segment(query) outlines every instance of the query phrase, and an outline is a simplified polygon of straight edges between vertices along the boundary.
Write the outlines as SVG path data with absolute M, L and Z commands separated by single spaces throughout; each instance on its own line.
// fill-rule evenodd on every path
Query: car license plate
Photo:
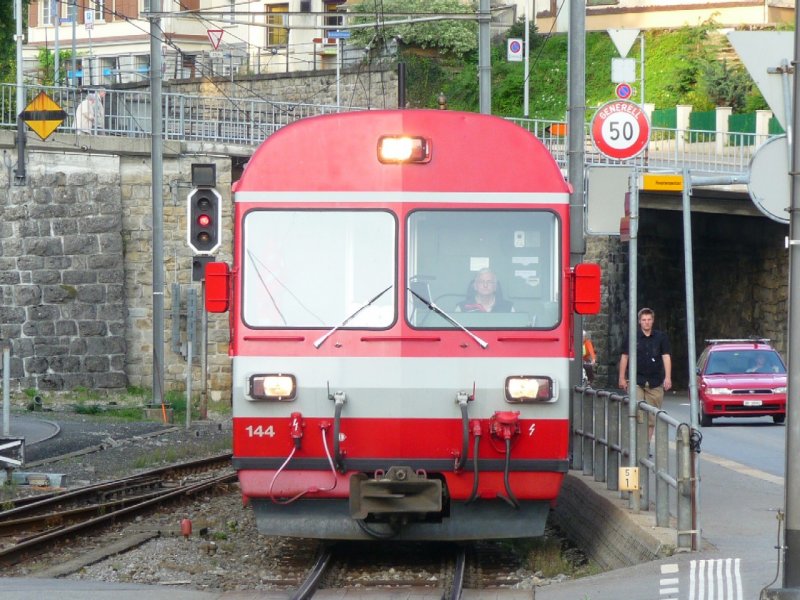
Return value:
M 761 400 L 745 400 L 744 402 L 744 406 L 751 407 L 755 407 L 763 405 Z

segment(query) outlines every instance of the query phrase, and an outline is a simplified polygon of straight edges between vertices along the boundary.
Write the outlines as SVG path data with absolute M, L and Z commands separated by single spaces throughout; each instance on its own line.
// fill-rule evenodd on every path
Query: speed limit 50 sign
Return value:
M 634 103 L 626 101 L 612 101 L 600 107 L 593 118 L 591 128 L 592 141 L 599 152 L 610 159 L 625 160 L 635 157 L 645 149 L 649 141 L 650 135 L 650 123 L 644 111 Z

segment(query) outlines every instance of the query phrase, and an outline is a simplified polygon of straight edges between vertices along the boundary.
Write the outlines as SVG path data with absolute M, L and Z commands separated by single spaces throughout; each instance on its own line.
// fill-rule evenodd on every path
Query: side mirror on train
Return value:
M 206 283 L 205 298 L 205 304 L 206 310 L 210 313 L 221 313 L 225 312 L 229 309 L 230 295 L 230 271 L 227 263 L 221 262 L 209 262 L 205 268 L 205 279 Z
M 594 263 L 583 263 L 575 266 L 572 273 L 574 294 L 573 299 L 573 308 L 575 313 L 584 315 L 593 314 L 598 314 L 600 310 L 601 300 L 601 269 L 599 265 Z

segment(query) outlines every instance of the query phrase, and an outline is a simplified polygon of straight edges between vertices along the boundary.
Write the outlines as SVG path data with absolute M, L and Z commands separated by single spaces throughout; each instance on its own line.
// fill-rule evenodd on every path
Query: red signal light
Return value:
M 204 227 L 208 227 L 211 223 L 211 218 L 209 215 L 205 214 L 201 214 L 200 216 L 199 214 L 197 221 L 199 226 Z

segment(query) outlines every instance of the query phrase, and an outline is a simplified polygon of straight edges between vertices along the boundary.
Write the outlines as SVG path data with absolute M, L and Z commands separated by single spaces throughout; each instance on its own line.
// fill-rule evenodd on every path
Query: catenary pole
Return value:
M 152 216 L 153 245 L 152 268 L 153 365 L 152 369 L 153 391 L 153 405 L 163 405 L 164 401 L 164 278 L 163 237 L 163 166 L 162 159 L 163 151 L 162 128 L 162 74 L 161 35 L 160 18 L 153 15 L 150 19 L 150 46 L 151 118 Z
M 56 86 L 60 86 L 60 56 L 59 37 L 61 4 L 59 0 L 54 0 L 52 6 L 53 10 L 52 15 L 54 31 L 54 82 Z
M 800 462 L 798 458 L 800 451 L 800 292 L 797 288 L 800 283 L 800 156 L 797 151 L 800 146 L 800 124 L 798 120 L 798 96 L 800 92 L 800 78 L 796 73 L 800 57 L 800 38 L 795 34 L 794 59 L 793 109 L 791 119 L 786 119 L 793 124 L 791 131 L 791 160 L 790 175 L 791 181 L 789 239 L 788 326 L 787 360 L 788 364 L 787 383 L 787 403 L 784 498 L 785 512 L 782 549 L 783 553 L 782 587 L 763 590 L 760 596 L 761 600 L 800 600 Z M 795 28 L 800 27 L 800 13 L 796 12 Z
M 573 188 L 570 197 L 570 265 L 573 267 L 582 262 L 586 249 L 584 227 L 584 180 L 585 98 L 585 5 L 584 0 L 570 0 L 569 6 L 568 55 L 568 179 Z M 582 381 L 582 341 L 583 317 L 575 314 L 575 327 L 573 333 L 573 346 L 575 358 L 572 362 L 570 390 Z
M 25 90 L 23 82 L 23 72 L 24 68 L 23 57 L 23 25 L 22 0 L 15 0 L 16 32 L 15 38 L 16 44 L 16 104 L 17 124 L 17 166 L 15 172 L 15 184 L 20 185 L 24 184 L 26 179 L 25 156 L 26 135 L 23 120 L 19 116 L 25 108 Z
M 479 109 L 481 114 L 491 114 L 492 110 L 491 103 L 491 68 L 490 39 L 491 14 L 490 9 L 490 0 L 480 0 L 478 17 L 479 29 L 479 63 L 478 67 L 479 81 Z
M 798 124 L 798 96 L 800 88 L 800 78 L 796 73 L 800 54 L 800 38 L 795 34 L 794 81 L 794 106 L 791 120 L 794 124 L 792 131 L 791 206 L 790 211 L 789 286 L 788 351 L 788 371 L 785 484 L 785 503 L 786 513 L 784 543 L 786 549 L 783 573 L 783 587 L 796 590 L 791 598 L 800 598 L 800 462 L 798 458 L 800 454 L 800 288 L 800 204 L 800 156 L 797 151 L 800 146 L 800 128 Z M 800 22 L 800 15 L 796 14 L 796 29 Z
M 71 67 L 72 77 L 71 84 L 75 86 L 77 81 L 76 66 L 76 38 L 77 16 L 78 7 L 77 6 L 77 0 L 70 0 L 71 10 Z
M 530 40 L 530 13 L 528 0 L 526 0 L 525 11 L 524 57 L 524 83 L 523 116 L 527 119 L 529 116 L 529 97 L 530 79 L 529 62 Z

